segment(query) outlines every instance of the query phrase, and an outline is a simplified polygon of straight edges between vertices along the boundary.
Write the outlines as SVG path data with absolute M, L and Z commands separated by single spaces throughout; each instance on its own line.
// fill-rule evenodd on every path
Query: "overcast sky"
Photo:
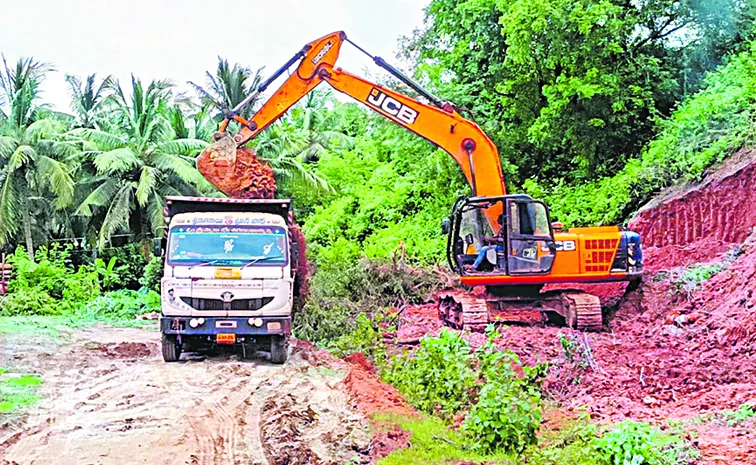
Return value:
M 64 73 L 82 76 L 97 72 L 99 76 L 114 75 L 126 86 L 132 72 L 146 82 L 154 78 L 168 78 L 185 88 L 186 81 L 204 82 L 204 72 L 217 66 L 217 55 L 253 68 L 264 66 L 268 74 L 278 68 L 306 43 L 336 30 L 346 31 L 348 37 L 367 50 L 392 62 L 396 62 L 397 39 L 402 35 L 408 35 L 422 24 L 423 9 L 430 0 L 250 0 L 218 1 L 196 0 L 17 0 L 0 0 L 0 50 L 11 65 L 21 56 L 32 56 L 38 60 L 52 63 L 58 71 L 50 75 L 44 87 L 44 100 L 55 105 L 58 110 L 69 111 L 69 95 Z M 346 43 L 338 65 L 360 75 L 366 67 L 375 75 L 383 71 Z

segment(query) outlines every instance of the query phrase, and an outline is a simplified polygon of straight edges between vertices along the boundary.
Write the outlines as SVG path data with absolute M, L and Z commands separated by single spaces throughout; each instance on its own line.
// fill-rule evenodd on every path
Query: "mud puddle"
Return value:
M 283 367 L 260 360 L 245 361 L 230 355 L 192 358 L 168 365 L 160 359 L 157 332 L 145 330 L 104 328 L 74 332 L 75 343 L 56 346 L 6 338 L 0 342 L 0 356 L 17 368 L 40 375 L 44 381 L 39 393 L 44 398 L 21 423 L 6 425 L 0 431 L 0 464 L 177 464 L 326 464 L 367 463 L 370 437 L 366 420 L 353 403 L 343 381 L 348 372 L 319 365 L 307 348 L 293 348 L 289 361 Z

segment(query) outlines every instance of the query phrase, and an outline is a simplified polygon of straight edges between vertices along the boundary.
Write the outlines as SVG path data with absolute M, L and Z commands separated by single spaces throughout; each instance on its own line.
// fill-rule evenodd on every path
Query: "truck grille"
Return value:
M 258 310 L 272 301 L 274 297 L 268 297 L 248 299 L 239 299 L 226 302 L 220 299 L 209 299 L 199 298 L 181 297 L 182 301 L 196 310 L 234 310 L 241 311 L 250 310 L 248 311 Z

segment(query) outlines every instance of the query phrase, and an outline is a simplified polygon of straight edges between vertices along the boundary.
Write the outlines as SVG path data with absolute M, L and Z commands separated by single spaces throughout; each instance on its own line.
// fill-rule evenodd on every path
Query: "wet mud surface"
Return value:
M 337 464 L 370 462 L 372 438 L 366 417 L 359 408 L 344 380 L 350 373 L 349 363 L 333 366 L 330 359 L 320 360 L 321 354 L 308 345 L 292 348 L 291 358 L 283 367 L 260 360 L 240 360 L 235 354 L 191 358 L 166 365 L 159 356 L 158 333 L 147 330 L 100 328 L 75 332 L 73 344 L 40 344 L 28 339 L 5 337 L 0 343 L 4 366 L 11 364 L 18 370 L 37 374 L 44 380 L 39 392 L 43 399 L 25 418 L 4 425 L 0 430 L 0 463 L 7 464 L 190 464 Z

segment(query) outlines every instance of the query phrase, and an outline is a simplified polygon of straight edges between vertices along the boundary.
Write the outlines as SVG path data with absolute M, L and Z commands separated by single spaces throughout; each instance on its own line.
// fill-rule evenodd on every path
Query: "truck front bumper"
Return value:
M 287 335 L 291 335 L 291 317 L 278 316 L 274 317 L 254 317 L 250 318 L 228 317 L 206 317 L 202 318 L 192 317 L 184 317 L 162 316 L 160 320 L 161 333 L 168 334 L 190 336 L 210 336 L 220 334 L 235 334 L 240 336 Z M 194 319 L 198 324 L 195 328 L 189 323 Z M 250 320 L 256 320 L 251 323 Z

